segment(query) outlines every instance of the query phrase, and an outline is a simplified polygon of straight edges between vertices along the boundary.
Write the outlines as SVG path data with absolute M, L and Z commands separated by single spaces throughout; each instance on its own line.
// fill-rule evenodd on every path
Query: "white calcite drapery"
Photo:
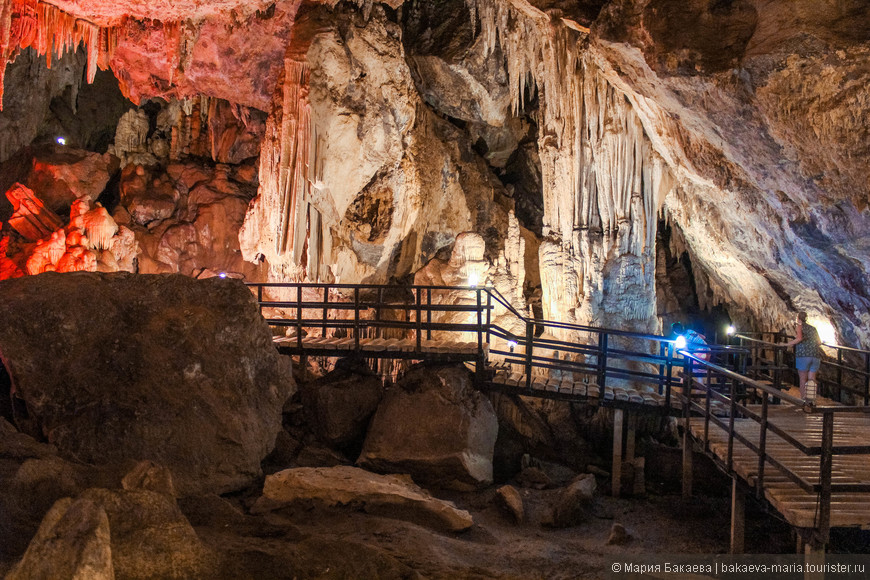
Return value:
M 469 0 L 469 7 L 480 23 L 481 32 L 492 53 L 498 42 L 507 64 L 515 113 L 521 111 L 528 96 L 537 91 L 539 98 L 538 143 L 543 175 L 544 226 L 540 257 L 544 316 L 551 319 L 648 331 L 657 330 L 654 268 L 657 213 L 672 184 L 669 171 L 651 145 L 638 116 L 624 94 L 606 80 L 583 48 L 588 30 L 567 19 L 554 19 L 523 0 L 500 2 Z
M 320 274 L 320 263 L 328 238 L 322 235 L 320 213 L 310 203 L 312 182 L 317 179 L 318 142 L 311 118 L 311 108 L 308 95 L 310 71 L 307 64 L 287 58 L 285 62 L 284 77 L 277 90 L 273 110 L 267 122 L 266 133 L 261 149 L 258 196 L 249 208 L 240 235 L 242 254 L 247 261 L 258 261 L 264 259 L 269 263 L 269 278 L 283 281 L 308 279 L 317 280 Z

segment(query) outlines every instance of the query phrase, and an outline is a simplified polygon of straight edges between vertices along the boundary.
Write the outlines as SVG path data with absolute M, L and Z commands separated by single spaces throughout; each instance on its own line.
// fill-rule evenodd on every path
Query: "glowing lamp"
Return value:
M 676 337 L 675 344 L 675 348 L 678 350 L 685 349 L 687 345 L 687 342 L 685 336 L 681 335 L 680 335 Z
M 60 136 L 59 135 L 56 139 L 57 144 L 62 145 L 62 146 L 66 145 L 66 140 L 64 137 Z
M 221 272 L 217 275 L 221 278 L 226 278 L 227 276 L 227 274 L 225 272 Z
M 734 326 L 733 325 L 729 325 L 726 330 L 726 334 L 728 335 L 732 335 L 735 334 L 736 330 Z
M 808 322 L 818 330 L 819 337 L 824 344 L 837 347 L 836 332 L 832 324 L 827 319 L 810 317 Z
M 513 353 L 517 345 L 517 342 L 512 340 L 507 343 L 510 349 L 510 352 Z
M 473 272 L 469 274 L 468 279 L 468 285 L 471 287 L 477 287 L 479 283 L 480 279 L 479 273 Z

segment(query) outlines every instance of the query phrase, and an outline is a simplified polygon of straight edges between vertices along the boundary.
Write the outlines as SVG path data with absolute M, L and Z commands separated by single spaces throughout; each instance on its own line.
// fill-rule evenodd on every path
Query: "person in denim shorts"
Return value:
M 807 323 L 807 313 L 803 311 L 798 314 L 796 337 L 785 346 L 795 346 L 796 368 L 798 373 L 801 398 L 806 398 L 806 382 L 814 381 L 820 365 L 822 355 L 821 342 L 817 329 L 813 326 Z

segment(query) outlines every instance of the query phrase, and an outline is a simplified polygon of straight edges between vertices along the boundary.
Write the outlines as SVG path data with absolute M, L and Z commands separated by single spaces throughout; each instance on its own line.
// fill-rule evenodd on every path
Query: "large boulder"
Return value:
M 396 388 L 387 392 L 373 419 L 358 461 L 361 466 L 382 472 L 409 473 L 418 481 L 449 488 L 465 490 L 486 486 L 493 481 L 493 452 L 498 430 L 496 415 L 488 399 L 473 388 L 471 375 L 464 367 L 445 365 L 436 367 L 422 366 L 408 372 Z
M 135 579 L 161 578 L 166 579 L 214 578 L 214 556 L 201 542 L 171 496 L 145 489 L 113 490 L 92 487 L 75 499 L 62 498 L 48 511 L 22 559 L 7 577 L 17 580 L 52 578 Z
M 104 190 L 113 175 L 119 168 L 119 159 L 108 153 L 100 154 L 70 147 L 52 145 L 35 152 L 30 173 L 25 184 L 37 193 L 49 208 L 60 213 L 67 211 L 75 200 L 82 199 L 93 205 Z
M 113 490 L 92 487 L 80 495 L 78 501 L 88 501 L 101 508 L 108 517 L 113 568 L 119 578 L 146 580 L 152 578 L 171 579 L 213 578 L 215 573 L 213 567 L 214 555 L 202 542 L 171 496 L 145 489 Z
M 225 492 L 249 485 L 260 473 L 260 462 L 271 450 L 281 426 L 282 405 L 295 388 L 288 359 L 280 356 L 272 345 L 271 335 L 248 289 L 239 281 L 224 279 L 195 280 L 181 276 L 82 273 L 48 274 L 0 282 L 0 353 L 11 376 L 13 394 L 25 404 L 30 428 L 56 446 L 64 458 L 99 465 L 130 465 L 137 460 L 152 460 L 171 469 L 178 493 Z
M 342 367 L 301 387 L 302 400 L 308 420 L 321 440 L 331 445 L 342 446 L 361 439 L 365 434 L 369 421 L 377 408 L 383 394 L 383 387 L 381 379 L 372 373 L 362 373 Z
M 115 576 L 112 564 L 112 552 L 109 539 L 109 522 L 105 510 L 90 500 L 74 501 L 69 497 L 57 501 L 44 518 L 36 535 L 31 542 L 23 558 L 7 576 L 7 580 L 39 580 L 53 578 L 87 578 L 95 580 L 114 580 Z
M 401 519 L 434 527 L 439 530 L 455 532 L 466 530 L 473 525 L 472 516 L 467 512 L 456 508 L 452 503 L 434 498 L 427 492 L 413 483 L 407 476 L 385 475 L 374 474 L 348 465 L 328 468 L 294 468 L 267 476 L 262 496 L 252 508 L 252 513 L 263 513 L 289 505 L 316 503 L 325 506 L 353 506 L 368 513 Z

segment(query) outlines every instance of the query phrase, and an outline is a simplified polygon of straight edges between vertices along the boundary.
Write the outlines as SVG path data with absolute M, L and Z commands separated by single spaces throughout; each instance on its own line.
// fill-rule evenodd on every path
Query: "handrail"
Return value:
M 805 405 L 803 400 L 783 392 L 779 390 L 729 370 L 723 367 L 716 365 L 697 356 L 686 350 L 681 350 L 677 352 L 685 357 L 684 358 L 692 360 L 697 366 L 701 366 L 714 371 L 727 377 L 745 384 L 799 407 L 804 407 Z
M 857 353 L 861 354 L 870 355 L 870 350 L 868 350 L 857 348 L 839 345 L 834 345 L 826 343 L 822 343 L 823 347 Z
M 745 340 L 751 342 L 761 344 L 773 348 L 787 348 L 784 343 L 779 343 L 767 341 L 761 339 L 753 338 L 744 334 L 740 333 L 733 335 L 737 338 Z
M 808 493 L 818 494 L 818 516 L 816 522 L 819 535 L 824 543 L 828 542 L 831 524 L 832 494 L 838 492 L 870 492 L 870 484 L 834 483 L 833 478 L 833 458 L 837 455 L 870 454 L 870 445 L 834 445 L 834 419 L 837 414 L 856 413 L 870 414 L 870 406 L 818 406 L 806 403 L 788 394 L 709 362 L 687 351 L 679 351 L 686 361 L 691 361 L 686 367 L 687 376 L 683 394 L 687 437 L 689 428 L 688 423 L 692 410 L 699 412 L 704 418 L 704 431 L 703 442 L 705 450 L 709 448 L 709 426 L 711 422 L 723 429 L 728 437 L 727 446 L 726 471 L 734 475 L 733 455 L 734 441 L 738 441 L 759 457 L 755 479 L 756 493 L 760 500 L 764 495 L 765 467 L 769 464 Z M 821 441 L 819 445 L 807 446 L 768 419 L 770 402 L 772 397 L 802 408 L 807 414 L 822 414 Z M 775 458 L 768 455 L 767 435 L 769 431 L 777 435 L 785 442 L 807 456 L 819 456 L 818 482 L 810 481 Z M 713 390 L 710 385 L 711 376 L 715 373 L 730 380 L 730 415 L 727 423 L 711 414 L 711 398 L 724 399 L 724 395 Z M 741 383 L 758 390 L 763 394 L 760 416 L 737 402 L 737 386 Z M 692 387 L 692 365 L 697 365 L 705 369 L 707 381 L 699 383 L 706 391 L 706 405 L 702 407 L 691 399 L 689 391 Z M 735 417 L 738 411 L 744 416 L 759 424 L 759 435 L 757 444 L 735 430 Z

